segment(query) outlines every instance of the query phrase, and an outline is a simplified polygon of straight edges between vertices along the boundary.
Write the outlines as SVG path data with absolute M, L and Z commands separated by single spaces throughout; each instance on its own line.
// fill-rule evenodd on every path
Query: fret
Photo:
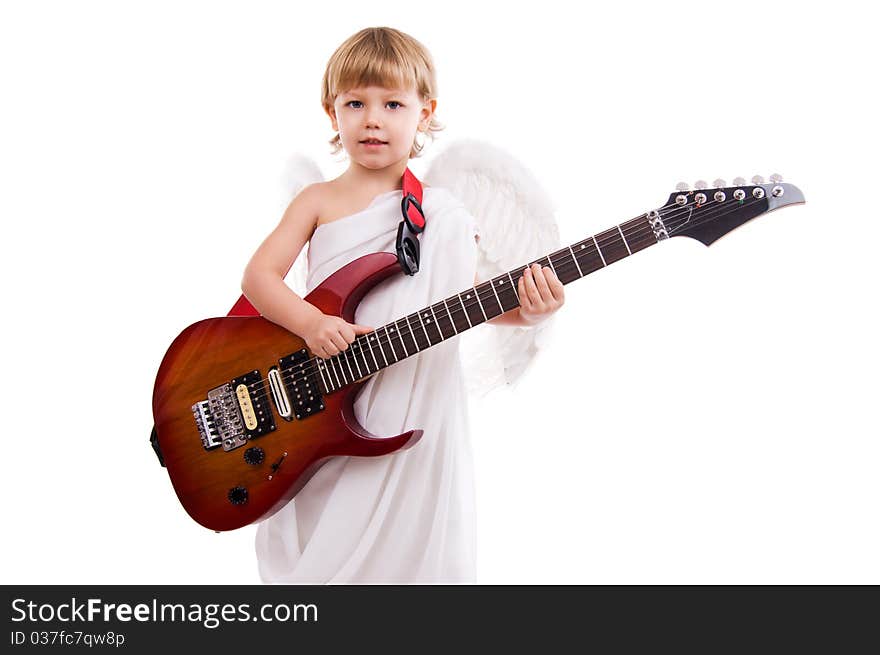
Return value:
M 404 341 L 403 336 L 400 331 L 399 326 L 399 320 L 391 324 L 392 326 L 390 331 L 393 335 L 393 337 L 398 339 L 398 344 L 404 352 L 404 358 L 409 357 L 409 352 Z
M 446 339 L 442 331 L 440 322 L 437 318 L 436 314 L 434 310 L 434 306 L 432 304 L 429 308 L 431 315 L 433 318 L 433 325 L 439 336 L 438 342 Z
M 614 263 L 628 256 L 628 251 L 617 228 L 616 227 L 599 233 L 594 237 L 599 239 L 602 244 L 603 253 L 606 264 Z
M 317 361 L 317 365 L 318 371 L 321 377 L 321 381 L 324 387 L 324 393 L 328 393 L 330 391 L 330 387 L 325 377 L 323 369 L 324 364 L 324 360 L 318 356 Z
M 432 345 L 431 341 L 421 317 L 421 313 L 418 312 L 410 316 L 415 316 L 415 319 L 408 318 L 408 323 L 415 326 L 412 331 L 420 351 L 430 347 Z M 418 323 L 414 322 L 418 319 Z M 420 327 L 422 331 L 418 331 Z
M 376 361 L 376 356 L 373 352 L 373 348 L 370 344 L 370 341 L 367 335 L 361 335 L 356 338 L 361 348 L 361 353 L 364 357 L 364 362 L 367 367 L 367 374 L 374 373 L 379 370 L 379 362 Z M 370 360 L 367 359 L 367 352 L 369 352 L 373 359 L 373 362 L 376 366 L 376 371 L 370 371 Z M 367 347 L 364 348 L 365 343 Z
M 353 357 L 357 365 L 361 377 L 365 377 L 371 373 L 368 362 L 361 343 L 358 336 L 354 340 L 350 345 L 350 347 L 353 351 Z M 358 355 L 360 355 L 360 359 L 363 363 L 363 369 L 361 369 L 360 362 L 358 359 Z
M 377 337 L 375 330 L 370 336 L 371 341 L 375 341 L 376 345 L 378 346 L 384 362 L 386 367 L 389 365 L 387 358 L 385 354 L 384 349 L 381 343 L 381 336 Z M 377 362 L 377 364 L 377 370 L 379 367 Z
M 369 333 L 363 337 L 366 343 L 375 365 L 375 370 L 378 371 L 381 367 L 378 362 L 374 353 L 372 345 L 370 342 L 373 338 L 373 333 Z
M 497 278 L 496 292 L 503 314 L 518 307 L 519 303 L 516 293 L 515 286 L 512 285 L 510 275 Z
M 513 279 L 510 272 L 507 274 L 511 284 L 511 287 L 513 291 L 517 301 L 517 305 L 521 304 L 518 294 L 517 288 L 519 277 L 515 282 Z
M 473 290 L 475 296 L 480 309 L 483 316 L 484 321 L 489 321 L 479 296 L 479 292 L 475 286 L 472 290 Z
M 449 316 L 450 322 L 456 335 L 458 334 L 458 331 L 446 300 L 444 300 L 443 303 Z
M 340 386 L 343 386 L 349 383 L 349 380 L 346 378 L 345 373 L 340 354 L 335 354 L 330 359 L 334 361 L 334 366 L 338 366 L 339 372 L 340 377 L 341 375 L 341 382 Z
M 496 284 L 494 280 L 490 280 L 489 283 L 494 295 L 499 308 L 499 315 L 505 313 L 505 311 L 498 294 L 496 288 Z M 498 285 L 503 284 L 503 279 L 498 281 Z
M 409 322 L 409 317 L 404 317 L 396 322 L 400 338 L 404 345 L 404 350 L 407 354 L 407 356 L 418 353 L 421 349 L 415 338 L 415 334 Z M 399 324 L 402 319 L 405 325 L 401 328 Z
M 360 366 L 360 362 L 358 361 L 357 342 L 355 339 L 349 346 L 348 350 L 352 351 L 351 352 L 351 357 L 355 364 L 355 366 L 358 372 L 358 379 L 365 377 L 365 375 L 362 370 Z
M 467 309 L 462 298 L 460 293 L 456 295 L 458 296 L 458 298 L 463 310 L 468 323 L 468 327 L 473 327 L 473 324 L 472 324 L 468 315 Z
M 569 254 L 565 251 L 559 251 L 549 254 L 547 258 L 551 263 L 551 267 L 557 278 L 564 284 L 566 284 L 578 278 L 575 268 L 568 262 Z
M 631 255 L 632 253 L 621 228 L 618 224 L 617 229 L 623 241 L 623 242 L 626 247 L 628 255 Z
M 603 267 L 608 265 L 607 264 L 605 258 L 599 246 L 595 236 L 595 234 L 592 238 L 593 242 L 595 246 L 596 250 L 600 257 L 603 265 Z
M 355 381 L 357 378 L 354 373 L 351 367 L 350 358 L 350 350 L 346 349 L 340 353 L 340 355 L 345 364 L 348 369 L 351 376 L 351 381 Z M 343 371 L 344 374 L 344 368 Z
M 581 242 L 579 250 L 575 253 L 580 264 L 580 268 L 585 271 L 584 275 L 589 274 L 606 266 L 593 242 L 588 247 L 586 242 Z
M 576 266 L 580 277 L 581 277 L 585 276 L 581 269 L 576 256 L 575 255 L 574 251 L 571 246 L 568 247 L 569 251 L 574 262 Z
M 345 381 L 344 374 L 341 380 L 339 374 L 337 371 L 337 367 L 338 361 L 335 356 L 331 356 L 327 361 L 329 361 L 331 365 L 331 369 L 336 379 L 337 387 L 341 387 L 345 385 Z
M 395 360 L 395 363 L 400 360 L 393 346 L 392 339 L 387 326 L 383 326 L 388 340 L 387 342 L 390 347 Z
M 376 331 L 374 330 L 368 334 L 367 344 L 370 348 L 370 353 L 373 357 L 373 361 L 376 362 L 376 371 L 383 367 L 379 364 L 379 360 L 376 357 L 376 352 L 373 348 L 373 346 L 378 346 L 379 351 L 382 355 L 382 357 L 385 361 L 385 366 L 388 366 L 388 361 L 385 357 L 385 353 L 382 352 L 382 347 L 376 337 Z
M 636 253 L 658 242 L 646 214 L 643 216 L 633 219 L 622 224 L 624 234 L 627 235 L 627 239 L 632 252 Z
M 464 305 L 469 324 L 472 327 L 480 324 L 486 320 L 482 313 L 482 309 L 478 299 L 475 303 L 475 289 L 472 288 L 464 293 Z

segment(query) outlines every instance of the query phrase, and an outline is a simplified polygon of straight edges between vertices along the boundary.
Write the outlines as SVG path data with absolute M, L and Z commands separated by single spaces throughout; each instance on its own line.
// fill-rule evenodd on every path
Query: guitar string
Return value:
M 368 372 L 367 376 L 375 372 L 370 370 L 368 354 L 372 357 L 375 352 L 370 350 L 377 345 L 381 347 L 391 345 L 393 350 L 393 345 L 391 341 L 394 337 L 385 338 L 381 336 L 380 330 L 388 326 L 381 326 L 383 327 L 366 334 L 360 335 L 344 350 L 326 359 L 317 356 L 303 362 L 299 362 L 295 365 L 282 372 L 282 378 L 287 377 L 287 381 L 292 381 L 296 383 L 305 379 L 311 374 L 316 378 L 321 377 L 316 365 L 319 360 L 323 360 L 325 363 L 326 374 L 330 378 L 331 386 L 336 386 L 332 384 L 334 375 L 331 366 L 330 360 L 337 357 L 336 362 L 338 370 L 344 372 L 344 378 L 348 377 L 345 373 L 347 367 L 351 367 L 350 375 L 356 375 L 355 371 L 360 369 L 360 362 L 363 361 Z M 692 223 L 693 227 L 708 220 L 716 219 L 720 216 L 739 210 L 763 199 L 755 199 L 750 195 L 747 200 L 739 201 L 718 207 L 707 211 L 706 208 L 717 203 L 714 199 L 701 204 L 698 208 L 703 209 L 699 218 Z M 670 236 L 674 236 L 675 231 L 687 224 L 690 218 L 691 211 L 695 206 L 691 204 L 682 206 L 672 203 L 659 209 L 660 213 L 668 208 L 672 210 L 665 216 L 661 216 L 664 223 Z M 392 323 L 399 329 L 395 333 L 399 341 L 408 335 L 418 347 L 418 342 L 415 338 L 416 328 L 411 328 L 409 319 L 413 317 L 416 319 L 416 325 L 420 327 L 421 323 L 418 319 L 418 312 L 396 320 Z M 645 219 L 645 223 L 622 230 L 625 236 L 629 240 L 640 239 L 648 235 L 653 232 L 653 228 L 647 220 L 647 213 L 646 213 L 624 222 L 629 222 L 641 219 Z M 566 259 L 558 265 L 554 264 L 553 266 L 564 273 L 573 273 L 576 267 L 573 260 L 571 260 L 571 253 L 566 252 L 570 246 L 567 246 L 559 250 L 551 253 L 538 259 L 534 263 L 544 260 L 557 255 L 565 255 Z M 493 288 L 490 284 L 489 288 L 478 290 L 475 286 L 473 288 L 481 303 L 484 299 L 498 305 Z M 605 243 L 606 247 L 611 241 L 617 241 L 619 235 L 613 227 L 603 232 L 611 232 L 605 240 L 596 239 L 600 243 Z M 367 343 L 360 340 L 379 333 L 379 339 L 374 343 Z M 459 303 L 455 303 L 455 309 L 450 312 L 457 318 L 467 310 L 458 309 Z M 476 307 L 479 303 L 475 300 L 471 301 L 470 300 L 464 303 L 465 308 L 472 309 Z M 682 217 L 674 214 L 676 211 L 680 214 L 689 213 L 688 217 L 682 219 L 678 224 L 674 222 Z M 267 379 L 266 378 L 250 383 L 251 387 L 258 385 L 262 385 Z M 429 310 L 437 305 L 446 305 L 447 301 L 440 301 L 428 307 Z M 592 236 L 577 243 L 587 243 L 593 240 Z M 402 329 L 399 328 L 400 321 L 404 321 L 407 326 Z M 591 258 L 595 259 L 599 252 L 590 253 Z M 435 322 L 438 331 L 442 336 L 442 331 Z M 399 358 L 395 358 L 395 362 L 388 363 L 390 365 L 399 361 Z M 426 349 L 416 347 L 416 352 Z M 482 286 L 487 284 L 487 281 L 476 286 Z M 359 352 L 355 352 L 354 345 L 359 349 Z M 429 346 L 433 344 L 428 337 Z M 690 195 L 694 192 L 690 192 L 685 195 Z M 520 274 L 517 278 L 517 282 L 521 276 Z M 495 278 L 496 279 L 503 277 L 503 275 Z M 299 368 L 301 363 L 304 368 Z M 599 269 L 597 268 L 590 271 L 591 272 Z M 728 211 L 723 210 L 729 207 Z M 579 272 L 578 277 L 582 277 Z M 392 355 L 396 351 L 392 350 Z M 359 362 L 357 356 L 361 358 Z M 386 358 L 387 357 L 383 357 L 383 362 Z M 338 373 L 334 376 L 339 377 Z M 573 278 L 572 281 L 579 278 Z
M 310 374 L 314 376 L 317 380 L 322 375 L 315 364 L 322 359 L 325 363 L 325 374 L 328 378 L 333 389 L 328 390 L 329 393 L 336 389 L 333 378 L 338 376 L 338 372 L 342 371 L 345 382 L 342 386 L 346 384 L 352 384 L 347 379 L 350 375 L 355 377 L 354 381 L 360 380 L 376 372 L 371 370 L 372 366 L 369 362 L 368 355 L 371 357 L 376 353 L 371 348 L 376 345 L 382 346 L 391 345 L 393 356 L 395 352 L 391 341 L 392 337 L 386 340 L 381 335 L 376 343 L 365 344 L 359 339 L 375 334 L 379 330 L 375 330 L 367 334 L 361 335 L 344 350 L 326 359 L 318 357 L 314 357 L 309 360 L 300 363 L 306 368 L 300 368 L 299 365 L 292 367 L 294 370 L 287 369 L 282 375 L 295 383 L 305 379 Z M 698 220 L 692 221 L 694 226 L 706 221 L 737 210 L 761 200 L 749 197 L 748 201 L 745 200 L 721 206 L 720 211 L 718 207 L 713 211 L 707 211 L 703 212 Z M 411 317 L 418 319 L 418 313 L 413 314 L 393 322 L 398 328 L 396 334 L 399 341 L 408 335 L 416 346 L 415 352 L 420 352 L 426 348 L 418 348 L 418 342 L 414 335 L 418 334 L 417 328 L 410 328 L 409 321 Z M 672 215 L 672 212 L 663 219 L 668 231 L 674 236 L 674 232 L 690 221 L 690 208 L 688 205 L 682 206 L 676 204 L 666 206 L 676 208 L 680 207 L 679 213 L 683 215 L 686 210 L 689 216 L 677 224 L 673 225 L 676 220 L 681 217 Z M 536 260 L 536 263 L 555 255 L 564 254 L 567 259 L 558 265 L 554 264 L 555 268 L 564 273 L 572 273 L 576 267 L 570 257 L 570 253 L 565 252 L 568 247 L 562 249 Z M 624 234 L 628 235 L 630 240 L 639 235 L 645 236 L 654 229 L 648 223 L 647 227 L 639 226 L 624 230 Z M 493 301 L 495 293 L 490 285 L 488 289 L 478 290 L 474 288 L 477 292 L 477 296 L 480 300 Z M 479 303 L 475 301 L 469 301 L 464 303 L 466 308 L 471 309 L 475 308 Z M 464 310 L 457 309 L 459 303 L 455 303 L 456 310 L 452 312 L 459 319 Z M 368 371 L 366 376 L 361 373 L 360 377 L 356 372 L 361 370 L 360 363 L 364 362 L 364 368 Z M 710 205 L 717 204 L 714 200 L 699 205 L 704 209 Z M 401 321 L 406 321 L 406 327 L 400 330 L 397 324 Z M 605 232 L 613 232 L 607 241 L 614 240 L 614 228 L 611 228 Z M 629 222 L 642 218 L 647 219 L 647 213 L 625 222 Z M 333 358 L 337 358 L 335 362 L 338 369 L 334 370 L 333 365 L 330 363 Z M 431 342 L 427 334 L 424 335 L 428 343 L 428 347 L 435 344 Z M 395 361 L 388 364 L 389 366 L 399 361 L 399 358 L 392 357 Z M 429 307 L 430 308 L 440 304 L 446 304 L 444 300 Z M 252 383 L 254 385 L 260 384 L 266 380 L 262 380 Z M 349 375 L 346 374 L 346 367 L 350 367 Z M 592 240 L 591 236 L 583 241 L 586 242 Z M 595 259 L 598 251 L 590 256 Z M 442 330 L 435 324 L 442 337 Z M 420 321 L 416 320 L 416 326 L 420 326 Z M 589 270 L 589 273 L 599 269 L 597 268 Z M 378 365 L 378 356 L 374 363 Z M 579 270 L 578 277 L 583 277 Z M 383 360 L 387 361 L 387 357 L 383 357 Z M 486 285 L 485 282 L 478 286 Z M 379 353 L 384 356 L 384 351 Z M 730 207 L 728 211 L 723 210 Z M 573 278 L 572 281 L 579 278 Z
M 390 339 L 386 340 L 380 336 L 378 342 L 374 344 L 365 344 L 359 341 L 363 337 L 373 335 L 375 331 L 364 335 L 359 335 L 355 342 L 349 345 L 350 347 L 327 359 L 315 357 L 307 362 L 302 362 L 303 365 L 309 364 L 313 364 L 321 359 L 325 361 L 325 373 L 328 377 L 331 383 L 330 387 L 335 387 L 331 373 L 336 373 L 334 377 L 338 377 L 338 373 L 335 372 L 329 360 L 336 358 L 336 363 L 338 367 L 338 371 L 342 371 L 345 384 L 351 384 L 347 380 L 347 376 L 345 372 L 346 367 L 350 367 L 350 374 L 356 381 L 373 374 L 382 368 L 381 366 L 375 371 L 371 371 L 372 366 L 369 362 L 367 355 L 373 356 L 376 354 L 370 347 L 377 345 L 381 346 L 389 344 Z M 415 352 L 420 352 L 431 345 L 435 345 L 427 334 L 424 335 L 427 342 L 427 346 L 422 348 L 418 347 L 418 340 L 416 340 L 415 335 L 418 334 L 417 328 L 410 328 L 408 319 L 413 316 L 418 320 L 418 315 L 415 314 L 396 320 L 393 325 L 396 325 L 401 321 L 406 320 L 407 327 L 403 329 L 398 329 L 397 333 L 399 342 L 406 336 L 409 336 L 415 346 Z M 487 289 L 477 290 L 477 296 L 482 300 L 492 301 L 495 295 L 491 286 Z M 302 370 L 293 370 L 292 373 L 289 369 L 285 374 L 290 378 L 294 378 L 294 382 L 305 379 L 308 374 Z M 565 273 L 574 271 L 574 262 L 566 260 L 557 265 L 553 264 L 556 268 Z M 705 215 L 693 223 L 694 226 L 712 218 L 718 218 L 719 211 L 715 210 L 711 215 Z M 630 237 L 631 241 L 634 235 L 640 231 L 645 234 L 653 229 L 649 227 L 648 229 L 635 229 L 627 230 L 626 232 Z M 745 200 L 731 206 L 734 207 L 726 212 L 722 212 L 721 216 L 741 208 L 747 204 Z M 673 227 L 669 228 L 669 231 L 673 232 L 688 222 L 689 217 Z M 560 254 L 564 254 L 570 260 L 569 253 L 565 253 L 566 247 L 560 250 L 550 254 L 551 257 Z M 317 378 L 321 375 L 316 366 L 312 366 L 309 372 Z M 360 362 L 364 362 L 364 367 L 368 373 L 365 377 L 361 371 L 360 377 L 355 371 L 360 371 Z M 470 301 L 464 304 L 468 309 L 472 309 L 476 307 L 478 303 L 474 301 Z M 667 223 L 675 222 L 676 216 L 666 218 Z M 463 313 L 463 311 L 457 309 L 459 303 L 456 303 L 456 315 Z M 714 204 L 714 202 L 706 202 L 699 206 L 704 207 L 710 204 Z M 762 199 L 750 199 L 748 204 L 754 204 L 755 200 L 759 201 Z M 629 220 L 636 220 L 647 217 L 643 215 Z M 444 335 L 438 325 L 436 328 L 440 335 Z M 387 364 L 387 359 L 384 355 L 384 351 L 380 353 Z M 548 255 L 535 261 L 539 262 L 543 259 L 547 259 Z M 603 267 L 598 267 L 588 272 L 592 272 Z M 394 355 L 393 344 L 390 344 L 392 347 L 392 355 Z M 598 252 L 591 255 L 594 259 Z M 396 360 L 392 364 L 397 362 L 400 359 L 392 357 Z M 415 321 L 418 327 L 421 321 Z M 378 356 L 374 363 L 378 365 Z M 686 205 L 681 209 L 688 209 Z M 572 278 L 571 282 L 579 278 Z M 478 286 L 486 285 L 485 282 Z M 446 304 L 442 302 L 434 304 Z M 499 304 L 496 300 L 494 304 Z M 501 309 L 503 309 L 503 305 L 500 305 Z M 592 238 L 590 238 L 584 241 L 588 241 Z M 579 270 L 579 277 L 583 277 L 581 276 Z M 426 328 L 421 331 L 425 332 Z M 732 205 L 726 205 L 729 207 Z

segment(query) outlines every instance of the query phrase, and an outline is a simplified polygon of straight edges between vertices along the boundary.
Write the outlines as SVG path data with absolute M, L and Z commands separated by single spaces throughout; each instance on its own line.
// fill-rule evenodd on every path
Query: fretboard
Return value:
M 330 393 L 368 376 L 520 306 L 517 285 L 527 265 L 534 263 L 551 268 L 562 283 L 567 284 L 605 267 L 662 240 L 666 234 L 652 226 L 648 214 L 644 214 L 491 279 L 357 337 L 344 352 L 326 359 L 317 358 L 317 377 L 325 393 Z

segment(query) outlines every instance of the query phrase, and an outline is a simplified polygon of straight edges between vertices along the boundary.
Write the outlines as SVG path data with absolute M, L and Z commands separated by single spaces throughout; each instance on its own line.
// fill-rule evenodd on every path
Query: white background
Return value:
M 258 583 L 252 527 L 217 535 L 188 519 L 148 445 L 153 377 L 168 344 L 188 324 L 229 310 L 249 256 L 279 219 L 288 199 L 281 180 L 284 163 L 294 151 L 314 157 L 329 178 L 345 170 L 325 143 L 334 135 L 318 101 L 324 63 L 341 41 L 364 26 L 391 25 L 412 34 L 433 51 L 439 79 L 438 117 L 449 127 L 413 169 L 418 175 L 434 153 L 456 138 L 475 137 L 500 145 L 526 163 L 558 201 L 561 236 L 566 245 L 663 203 L 676 182 L 779 172 L 803 190 L 808 203 L 762 216 L 707 249 L 695 241 L 677 238 L 570 286 L 550 344 L 522 384 L 472 405 L 479 508 L 479 582 L 491 583 L 880 583 L 878 507 L 877 348 L 877 169 L 876 36 L 867 18 L 844 2 L 821 12 L 804 3 L 509 3 L 305 3 L 5 2 L 0 11 L 0 196 L 4 309 L 2 415 L 4 524 L 0 575 L 4 583 Z

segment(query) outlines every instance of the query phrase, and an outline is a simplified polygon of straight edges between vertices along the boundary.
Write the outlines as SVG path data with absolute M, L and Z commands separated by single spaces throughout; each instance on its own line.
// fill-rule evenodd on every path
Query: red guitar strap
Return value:
M 398 227 L 396 249 L 399 263 L 406 274 L 413 275 L 418 271 L 419 261 L 419 244 L 417 238 L 417 234 L 422 232 L 427 224 L 421 205 L 423 196 L 423 189 L 420 182 L 408 168 L 404 172 L 402 181 L 403 193 L 401 208 L 403 219 Z M 256 316 L 260 315 L 243 293 L 226 315 L 231 316 Z

